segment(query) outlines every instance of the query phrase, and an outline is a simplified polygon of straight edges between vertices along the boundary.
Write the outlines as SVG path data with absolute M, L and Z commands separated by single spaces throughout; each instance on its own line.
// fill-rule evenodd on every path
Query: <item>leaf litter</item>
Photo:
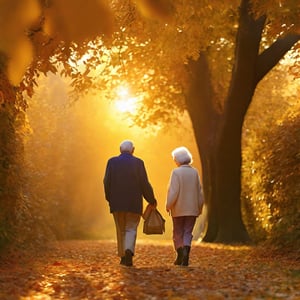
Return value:
M 175 253 L 171 241 L 144 240 L 138 240 L 135 253 L 133 267 L 124 267 L 119 264 L 119 259 L 116 255 L 116 243 L 112 239 L 103 241 L 60 241 L 39 252 L 25 251 L 16 251 L 2 256 L 0 263 L 0 299 L 10 300 L 87 299 L 103 299 L 107 300 L 128 299 L 139 299 L 154 300 L 158 299 L 177 300 L 186 300 L 206 299 L 210 300 L 239 299 L 253 300 L 268 299 L 300 300 L 300 264 L 299 253 L 283 253 L 267 247 L 243 246 L 231 246 L 219 244 L 199 243 L 193 243 L 190 255 L 190 265 L 186 267 L 174 266 Z

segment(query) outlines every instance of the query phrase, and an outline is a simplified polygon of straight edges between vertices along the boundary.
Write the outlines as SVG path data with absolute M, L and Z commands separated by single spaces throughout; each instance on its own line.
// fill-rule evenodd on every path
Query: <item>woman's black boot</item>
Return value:
M 190 248 L 192 247 L 188 246 L 184 246 L 183 249 L 183 251 L 182 264 L 180 265 L 184 266 L 188 266 L 189 264 L 189 258 Z
M 176 250 L 177 252 L 177 257 L 175 261 L 174 260 L 174 265 L 181 265 L 182 263 L 183 253 L 183 249 L 184 248 L 180 247 Z
M 125 252 L 125 265 L 128 266 L 132 266 L 133 264 L 133 258 L 132 260 L 133 255 L 132 251 L 130 249 L 126 249 Z

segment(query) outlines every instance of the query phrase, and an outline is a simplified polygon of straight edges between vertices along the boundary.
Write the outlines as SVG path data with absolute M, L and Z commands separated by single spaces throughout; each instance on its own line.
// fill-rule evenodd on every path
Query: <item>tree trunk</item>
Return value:
M 219 119 L 219 115 L 216 109 L 213 101 L 215 100 L 211 81 L 211 77 L 207 60 L 206 54 L 201 52 L 198 60 L 194 61 L 190 60 L 188 65 L 189 79 L 189 87 L 187 91 L 186 98 L 187 109 L 192 123 L 202 165 L 202 180 L 204 193 L 205 203 L 207 210 L 206 232 L 201 234 L 205 241 L 213 241 L 216 236 L 218 227 L 217 218 L 216 187 L 216 171 L 215 167 L 216 141 L 217 128 Z
M 245 242 L 249 241 L 249 236 L 242 220 L 241 211 L 241 203 L 240 199 L 241 189 L 241 128 L 229 122 L 227 122 L 224 129 L 223 129 L 218 150 L 216 162 L 217 167 L 216 178 L 217 182 L 216 199 L 218 210 L 217 209 L 218 228 L 217 235 L 214 241 L 225 243 Z
M 188 95 L 189 99 L 188 103 L 189 111 L 193 124 L 198 124 L 199 128 L 194 125 L 195 134 L 203 166 L 203 172 L 205 189 L 205 195 L 208 205 L 208 228 L 204 240 L 228 243 L 249 241 L 249 237 L 242 220 L 240 196 L 241 192 L 241 135 L 244 118 L 253 95 L 255 88 L 255 66 L 258 54 L 262 30 L 264 25 L 264 18 L 254 21 L 249 10 L 249 1 L 241 1 L 240 20 L 236 43 L 235 63 L 233 71 L 231 84 L 222 116 L 219 116 L 213 108 L 213 93 L 203 93 L 203 84 L 210 83 L 203 79 L 208 78 L 209 71 L 204 68 L 199 60 L 197 72 L 190 67 L 195 74 L 191 78 L 191 87 Z M 204 132 L 203 128 L 208 128 L 208 132 Z M 211 85 L 205 89 L 212 90 Z
M 236 41 L 235 62 L 233 68 L 231 84 L 225 106 L 222 125 L 219 138 L 216 162 L 217 170 L 217 191 L 218 217 L 218 229 L 216 242 L 230 243 L 241 242 L 246 242 L 250 240 L 246 229 L 242 220 L 241 211 L 241 166 L 242 162 L 241 147 L 241 140 L 243 123 L 248 108 L 253 96 L 255 89 L 256 66 L 262 31 L 264 27 L 265 17 L 254 20 L 251 14 L 249 6 L 249 0 L 241 1 L 239 27 Z

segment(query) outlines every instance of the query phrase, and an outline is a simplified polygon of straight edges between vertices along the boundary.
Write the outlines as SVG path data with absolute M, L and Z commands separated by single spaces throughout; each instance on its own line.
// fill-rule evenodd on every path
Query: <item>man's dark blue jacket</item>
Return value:
M 105 196 L 109 204 L 111 213 L 120 211 L 137 213 L 138 214 L 142 214 L 143 206 L 143 198 L 151 204 L 155 204 L 156 202 L 151 184 L 149 183 L 145 167 L 143 161 L 129 153 L 121 153 L 120 155 L 109 159 L 107 165 L 103 182 L 104 184 Z

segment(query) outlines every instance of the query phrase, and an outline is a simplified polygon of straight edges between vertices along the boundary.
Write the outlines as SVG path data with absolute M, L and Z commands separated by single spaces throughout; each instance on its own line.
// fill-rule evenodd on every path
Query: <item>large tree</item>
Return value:
M 242 0 L 239 9 L 239 15 L 238 30 L 236 36 L 235 49 L 231 79 L 229 88 L 225 98 L 224 107 L 220 114 L 212 107 L 214 93 L 209 80 L 210 74 L 206 61 L 206 54 L 202 53 L 197 61 L 190 63 L 192 77 L 187 99 L 187 107 L 193 122 L 204 170 L 204 175 L 209 184 L 208 205 L 208 230 L 205 240 L 223 242 L 243 242 L 248 240 L 249 238 L 241 217 L 241 166 L 242 162 L 241 147 L 242 130 L 245 117 L 257 86 L 261 79 L 275 66 L 300 38 L 299 34 L 289 32 L 282 36 L 278 36 L 269 46 L 262 50 L 262 39 L 268 15 L 255 15 L 249 0 Z M 202 125 L 197 121 L 201 113 Z M 214 136 L 213 140 L 206 138 L 209 136 Z M 209 128 L 204 130 L 205 126 Z
M 258 1 L 243 0 L 227 2 L 219 1 L 178 1 L 173 5 L 152 6 L 150 1 L 140 1 L 148 19 L 144 21 L 129 3 L 122 33 L 115 41 L 119 48 L 118 56 L 123 65 L 120 71 L 118 84 L 123 81 L 131 82 L 136 93 L 144 94 L 143 106 L 140 115 L 136 116 L 136 121 L 142 125 L 150 120 L 168 122 L 171 113 L 186 109 L 190 115 L 203 167 L 203 181 L 208 210 L 208 227 L 205 240 L 230 243 L 248 241 L 249 237 L 241 216 L 241 140 L 244 119 L 258 83 L 284 56 L 299 41 L 299 5 L 294 1 Z M 135 84 L 138 77 L 141 84 Z M 165 0 L 157 3 L 166 4 Z

